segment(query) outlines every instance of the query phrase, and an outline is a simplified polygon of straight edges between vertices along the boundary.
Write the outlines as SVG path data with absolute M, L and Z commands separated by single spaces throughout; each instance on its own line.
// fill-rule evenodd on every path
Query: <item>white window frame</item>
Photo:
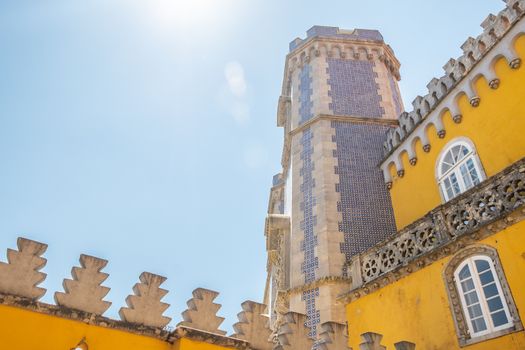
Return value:
M 463 164 L 466 164 L 469 159 L 472 159 L 474 168 L 477 173 L 480 183 L 485 180 L 486 177 L 474 145 L 468 138 L 458 138 L 449 142 L 440 153 L 436 165 L 436 177 L 443 203 L 444 203 L 452 199 L 471 188 L 477 186 L 475 185 L 469 188 L 466 185 L 460 169 Z M 446 172 L 442 173 L 442 164 L 446 155 L 456 146 L 463 146 L 468 149 L 468 153 L 464 157 L 464 158 L 449 169 Z M 450 178 L 452 174 L 455 174 L 456 179 L 460 189 L 459 193 L 451 197 L 447 193 L 445 184 L 445 180 Z
M 454 273 L 454 278 L 462 306 L 465 318 L 469 331 L 471 337 L 474 338 L 482 336 L 510 328 L 514 326 L 514 321 L 509 310 L 508 301 L 506 298 L 500 283 L 500 279 L 494 263 L 490 257 L 483 255 L 474 255 L 464 260 L 456 269 Z M 507 318 L 507 323 L 499 326 L 494 326 L 493 322 L 487 302 L 475 264 L 476 259 L 485 261 L 489 264 L 489 268 L 493 276 L 496 287 L 503 306 L 503 309 Z M 474 286 L 482 312 L 482 316 L 486 325 L 487 329 L 482 331 L 474 332 L 470 316 L 468 311 L 467 304 L 459 276 L 459 272 L 467 265 L 468 265 Z

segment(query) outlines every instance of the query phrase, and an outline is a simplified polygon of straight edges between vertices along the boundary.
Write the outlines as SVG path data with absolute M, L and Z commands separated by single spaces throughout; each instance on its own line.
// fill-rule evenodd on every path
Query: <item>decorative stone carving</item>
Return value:
M 360 256 L 363 282 L 367 283 L 388 272 L 406 265 L 411 261 L 449 243 L 458 237 L 471 233 L 511 212 L 525 204 L 525 170 L 521 170 L 525 165 L 525 159 L 523 159 L 469 191 L 455 198 L 399 232 L 386 241 L 373 247 Z
M 129 307 L 122 307 L 119 312 L 121 319 L 128 322 L 154 327 L 165 327 L 171 320 L 171 318 L 163 316 L 163 312 L 170 306 L 160 300 L 169 292 L 159 287 L 167 278 L 147 272 L 143 272 L 139 277 L 140 283 L 135 284 L 133 288 L 134 295 L 129 295 L 126 299 L 126 303 Z
M 45 293 L 46 289 L 37 286 L 46 279 L 46 274 L 40 271 L 45 265 L 47 260 L 41 257 L 47 249 L 47 244 L 40 243 L 35 241 L 19 237 L 17 240 L 18 251 L 10 249 L 7 250 L 7 263 L 0 262 L 0 293 L 10 294 L 30 298 L 36 300 L 40 299 Z
M 321 325 L 320 339 L 318 349 L 323 350 L 351 350 L 348 346 L 348 334 L 347 325 L 334 322 L 326 322 Z
M 63 284 L 65 293 L 59 292 L 55 292 L 55 300 L 58 305 L 91 313 L 101 315 L 110 307 L 111 303 L 103 300 L 111 288 L 101 286 L 101 283 L 106 280 L 109 275 L 100 271 L 107 265 L 108 261 L 94 257 L 82 254 L 79 260 L 82 267 L 73 267 L 71 273 L 74 280 L 64 279 Z
M 462 119 L 462 115 L 460 114 L 455 115 L 453 117 L 453 121 L 457 124 L 461 123 Z
M 489 87 L 492 89 L 497 89 L 499 87 L 500 83 L 500 79 L 496 78 L 494 79 L 492 79 L 489 83 Z
M 284 323 L 279 327 L 277 335 L 277 343 L 273 349 L 276 350 L 283 350 L 302 349 L 306 350 L 311 349 L 314 345 L 314 340 L 308 336 L 309 330 L 306 326 L 307 316 L 305 315 L 293 312 L 289 312 L 284 315 Z
M 289 117 L 290 111 L 291 101 L 291 97 L 282 95 L 279 98 L 278 103 L 277 118 L 277 122 L 278 126 L 284 126 L 288 117 Z
M 198 288 L 193 291 L 193 298 L 189 299 L 187 302 L 188 309 L 182 313 L 183 319 L 178 325 L 189 327 L 216 334 L 225 335 L 226 332 L 218 328 L 225 319 L 216 315 L 221 306 L 221 305 L 213 302 L 219 294 L 218 292 L 202 288 Z
M 290 233 L 290 217 L 285 215 L 271 214 L 266 218 L 265 226 L 266 248 L 268 253 L 267 270 L 270 277 L 269 283 L 272 285 L 271 289 L 273 294 L 270 298 L 272 305 L 268 308 L 272 309 L 271 322 L 275 330 L 282 321 L 283 314 L 289 310 L 288 305 L 288 296 L 286 292 L 288 288 L 288 283 L 285 272 L 287 269 L 285 259 L 287 246 L 286 245 L 286 238 Z
M 266 305 L 251 301 L 246 301 L 241 304 L 243 311 L 237 314 L 239 321 L 233 325 L 235 333 L 231 337 L 242 339 L 248 341 L 254 350 L 271 350 L 274 345 L 270 342 L 271 332 L 269 328 L 269 317 L 263 314 L 266 312 Z
M 379 334 L 371 332 L 368 332 L 361 335 L 362 341 L 362 342 L 359 346 L 360 350 L 386 350 L 386 347 L 385 347 L 381 345 L 381 341 L 383 337 L 381 334 Z

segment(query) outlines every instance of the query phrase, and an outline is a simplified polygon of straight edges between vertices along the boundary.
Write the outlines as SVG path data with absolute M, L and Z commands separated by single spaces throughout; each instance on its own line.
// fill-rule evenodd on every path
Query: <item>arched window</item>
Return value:
M 508 307 L 492 261 L 489 257 L 477 255 L 467 259 L 461 263 L 455 272 L 454 276 L 456 284 L 461 300 L 471 337 L 475 337 L 491 333 L 514 326 L 513 321 L 510 315 Z
M 474 148 L 470 143 L 462 140 L 454 142 L 443 151 L 438 163 L 437 168 L 438 182 L 445 201 L 449 200 L 480 183 L 484 178 L 480 163 Z
M 474 245 L 457 252 L 446 266 L 443 274 L 450 303 L 450 308 L 455 324 L 459 345 L 464 346 L 483 341 L 506 334 L 523 330 L 522 324 L 499 258 L 495 248 L 483 245 Z

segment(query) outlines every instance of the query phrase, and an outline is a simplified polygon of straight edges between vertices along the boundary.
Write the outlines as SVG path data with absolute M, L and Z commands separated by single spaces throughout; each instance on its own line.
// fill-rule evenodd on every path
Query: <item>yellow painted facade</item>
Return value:
M 431 265 L 403 278 L 397 282 L 348 304 L 346 308 L 349 332 L 349 343 L 353 349 L 359 349 L 360 340 L 359 335 L 366 332 L 374 332 L 384 335 L 382 345 L 393 350 L 393 344 L 401 340 L 406 340 L 417 344 L 416 349 L 433 350 L 449 350 L 460 349 L 457 339 L 443 276 L 443 271 L 451 256 L 437 261 Z M 521 319 L 525 318 L 525 257 L 525 222 L 520 222 L 478 243 L 496 248 Z M 479 350 L 514 349 L 525 349 L 525 333 L 521 331 L 467 346 L 466 349 Z
M 391 191 L 391 195 L 397 227 L 400 229 L 415 221 L 442 203 L 436 179 L 436 163 L 442 149 L 452 140 L 459 137 L 467 137 L 474 143 L 487 178 L 494 175 L 521 158 L 525 157 L 525 139 L 524 135 L 525 125 L 525 67 L 515 70 L 510 68 L 503 57 L 495 65 L 496 76 L 500 77 L 501 83 L 498 89 L 492 90 L 484 78 L 477 80 L 475 87 L 481 102 L 478 107 L 472 107 L 464 94 L 459 101 L 460 110 L 463 117 L 461 123 L 457 124 L 453 122 L 452 117 L 448 111 L 443 117 L 443 122 L 447 135 L 442 139 L 437 136 L 437 131 L 432 127 L 426 130 L 431 148 L 428 153 L 424 152 L 421 142 L 417 141 L 416 148 L 417 162 L 415 166 L 409 164 L 408 155 L 404 153 L 402 159 L 405 172 L 403 177 L 397 177 L 395 167 L 391 167 L 391 173 L 394 180 Z M 525 36 L 521 36 L 516 42 L 515 47 L 519 57 L 525 57 Z
M 415 146 L 417 162 L 412 166 L 406 151 L 400 156 L 404 172 L 398 173 L 399 167 L 392 163 L 388 169 L 393 182 L 390 190 L 398 231 L 423 217 L 432 210 L 444 203 L 439 188 L 436 174 L 437 164 L 444 149 L 455 140 L 467 137 L 474 145 L 486 179 L 489 179 L 525 157 L 525 68 L 511 69 L 507 60 L 501 57 L 494 64 L 495 75 L 500 79 L 499 87 L 492 90 L 484 76 L 475 80 L 474 89 L 481 102 L 477 107 L 472 107 L 465 93 L 459 98 L 458 103 L 462 121 L 456 124 L 449 111 L 441 115 L 446 135 L 442 138 L 438 137 L 438 132 L 433 125 L 426 130 L 430 151 L 424 152 L 421 140 L 417 140 Z M 499 336 L 474 338 L 462 345 L 459 341 L 444 274 L 446 266 L 454 257 L 455 251 L 450 251 L 447 255 L 418 270 L 409 272 L 388 284 L 363 293 L 361 287 L 361 295 L 345 305 L 349 332 L 349 345 L 355 350 L 363 340 L 360 335 L 371 331 L 383 336 L 381 344 L 388 349 L 394 349 L 394 344 L 402 340 L 416 344 L 416 349 L 439 350 L 470 349 L 474 350 L 525 349 L 525 333 L 521 328 Z M 521 322 L 525 316 L 525 221 L 514 222 L 510 219 L 508 227 L 495 232 L 473 244 L 468 243 L 458 251 L 476 246 L 489 246 L 496 250 Z M 518 57 L 525 57 L 525 36 L 521 35 L 513 44 Z
M 73 348 L 84 338 L 90 350 L 114 350 L 118 349 L 135 350 L 210 350 L 233 349 L 208 343 L 182 338 L 177 340 L 172 344 L 164 340 L 115 329 L 93 325 L 64 318 L 27 310 L 22 308 L 0 305 L 0 349 L 4 350 L 69 350 Z

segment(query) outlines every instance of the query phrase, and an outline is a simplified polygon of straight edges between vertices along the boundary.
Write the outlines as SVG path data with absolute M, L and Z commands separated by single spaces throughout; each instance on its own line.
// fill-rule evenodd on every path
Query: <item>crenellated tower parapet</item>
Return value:
M 352 116 L 358 118 L 373 118 L 396 119 L 403 109 L 397 82 L 400 78 L 399 70 L 400 64 L 390 47 L 384 43 L 383 38 L 379 31 L 362 29 L 344 30 L 334 27 L 315 26 L 308 30 L 306 39 L 296 39 L 290 43 L 290 52 L 286 58 L 282 92 L 278 103 L 277 122 L 278 126 L 285 126 L 288 122 L 292 131 L 319 115 Z

